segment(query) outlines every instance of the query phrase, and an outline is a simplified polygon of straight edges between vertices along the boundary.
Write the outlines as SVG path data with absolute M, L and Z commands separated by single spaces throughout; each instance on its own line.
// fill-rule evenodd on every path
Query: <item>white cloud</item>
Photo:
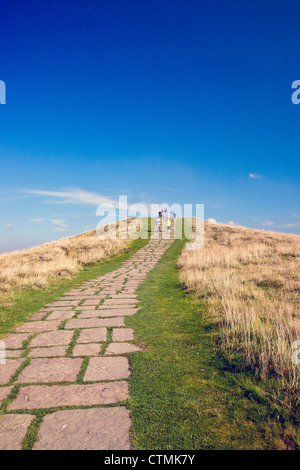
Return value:
M 96 193 L 79 189 L 72 189 L 68 191 L 55 191 L 39 190 L 27 189 L 23 191 L 28 194 L 40 196 L 49 196 L 54 199 L 52 199 L 44 202 L 46 203 L 63 204 L 87 204 L 96 206 L 101 205 L 113 205 L 114 207 L 118 207 L 118 202 Z
M 9 223 L 7 223 L 3 226 L 6 228 L 12 228 L 13 226 L 13 224 L 8 222 Z
M 212 218 L 208 218 L 210 219 L 207 219 L 207 222 L 214 224 L 218 223 L 217 222 L 216 219 Z
M 45 219 L 41 218 L 35 218 L 30 220 L 32 221 L 30 222 L 41 222 Z
M 250 173 L 249 172 L 248 177 L 252 179 L 257 179 L 262 178 L 262 175 L 258 173 Z
M 65 222 L 65 221 L 61 219 L 50 219 L 50 223 L 51 221 L 54 225 L 62 227 L 68 227 L 67 223 L 66 225 Z

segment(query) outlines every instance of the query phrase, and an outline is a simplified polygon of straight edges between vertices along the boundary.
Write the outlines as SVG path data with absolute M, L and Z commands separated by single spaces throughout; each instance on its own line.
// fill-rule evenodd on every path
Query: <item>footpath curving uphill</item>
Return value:
M 0 365 L 0 404 L 2 408 L 0 419 L 0 449 L 21 449 L 23 441 L 29 434 L 36 436 L 32 449 L 49 450 L 127 450 L 131 448 L 130 438 L 131 422 L 130 414 L 125 402 L 129 398 L 128 379 L 130 375 L 130 364 L 128 354 L 142 350 L 134 341 L 134 329 L 125 327 L 125 317 L 133 315 L 140 309 L 135 289 L 146 279 L 148 272 L 152 269 L 173 240 L 151 240 L 145 247 L 138 251 L 118 269 L 88 282 L 68 292 L 61 298 L 49 304 L 5 339 L 7 363 Z

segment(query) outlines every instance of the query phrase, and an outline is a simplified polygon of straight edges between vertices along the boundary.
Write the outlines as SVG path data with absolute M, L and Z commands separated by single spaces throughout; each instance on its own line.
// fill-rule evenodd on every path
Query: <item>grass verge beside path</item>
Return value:
M 43 308 L 45 304 L 53 301 L 63 295 L 65 292 L 78 286 L 84 282 L 102 275 L 108 272 L 115 270 L 135 252 L 147 244 L 148 240 L 139 239 L 132 242 L 125 253 L 115 255 L 102 262 L 96 264 L 84 266 L 77 274 L 71 275 L 69 279 L 58 278 L 57 281 L 53 282 L 45 289 L 22 291 L 18 293 L 13 292 L 0 294 L 0 339 L 10 333 L 20 324 L 26 321 L 33 314 Z M 1 296 L 5 296 L 5 306 L 1 305 Z
M 261 404 L 244 395 L 240 387 L 236 385 L 234 372 L 226 369 L 222 359 L 215 354 L 212 344 L 210 326 L 205 319 L 205 303 L 195 303 L 192 296 L 185 294 L 179 283 L 176 262 L 185 242 L 176 239 L 138 290 L 138 297 L 142 302 L 142 307 L 138 313 L 126 320 L 126 326 L 134 327 L 137 342 L 145 345 L 146 351 L 132 355 L 131 360 L 130 395 L 129 406 L 133 418 L 132 441 L 134 449 L 159 450 L 228 449 L 273 449 L 278 448 L 275 437 L 277 424 L 270 425 L 270 411 L 265 404 Z

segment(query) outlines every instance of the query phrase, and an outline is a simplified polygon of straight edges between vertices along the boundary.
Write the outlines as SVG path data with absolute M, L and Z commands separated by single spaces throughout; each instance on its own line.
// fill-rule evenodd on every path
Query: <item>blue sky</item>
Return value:
M 213 218 L 221 223 L 236 223 L 250 227 L 300 234 L 300 178 L 299 147 L 300 106 L 292 103 L 292 82 L 299 79 L 300 5 L 298 0 L 273 1 L 171 0 L 45 0 L 1 1 L 1 24 L 0 79 L 6 83 L 6 105 L 0 105 L 0 156 L 1 160 L 0 189 L 0 251 L 24 248 L 94 228 L 100 220 L 96 215 L 97 205 L 103 201 L 117 201 L 119 195 L 128 195 L 128 203 L 205 203 L 205 219 Z

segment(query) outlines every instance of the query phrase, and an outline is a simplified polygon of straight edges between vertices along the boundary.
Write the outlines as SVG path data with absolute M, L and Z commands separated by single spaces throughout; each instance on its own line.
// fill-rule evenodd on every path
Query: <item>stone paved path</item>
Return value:
M 125 318 L 135 314 L 140 308 L 135 291 L 169 246 L 172 240 L 151 240 L 146 247 L 137 252 L 116 270 L 83 284 L 79 287 L 68 292 L 61 298 L 46 305 L 43 310 L 32 316 L 30 320 L 17 328 L 15 333 L 5 338 L 7 362 L 0 366 L 0 401 L 5 409 L 0 421 L 0 449 L 20 449 L 30 426 L 34 426 L 37 410 L 47 411 L 40 426 L 34 448 L 51 450 L 66 449 L 130 450 L 131 418 L 125 402 L 129 398 L 128 379 L 130 372 L 129 353 L 142 350 L 134 341 L 134 330 L 125 326 Z

